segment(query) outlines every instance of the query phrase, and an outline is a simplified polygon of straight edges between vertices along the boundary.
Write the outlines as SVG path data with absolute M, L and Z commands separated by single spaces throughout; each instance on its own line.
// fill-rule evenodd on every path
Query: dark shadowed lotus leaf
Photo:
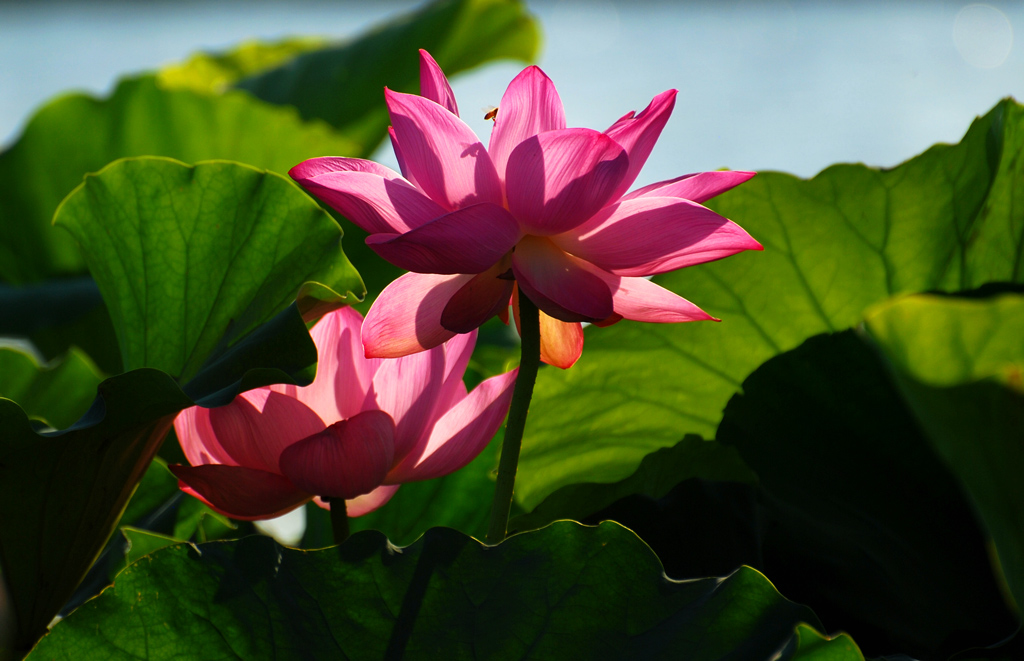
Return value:
M 812 612 L 781 597 L 762 574 L 745 567 L 727 577 L 678 582 L 667 579 L 652 552 L 630 531 L 610 522 L 594 529 L 563 521 L 538 531 L 513 536 L 497 547 L 488 547 L 451 529 L 434 528 L 408 548 L 394 547 L 377 531 L 356 534 L 340 547 L 307 552 L 283 547 L 261 536 L 231 542 L 166 548 L 140 560 L 119 575 L 113 586 L 56 626 L 29 658 L 196 658 L 287 659 L 320 658 L 379 659 L 383 658 L 510 659 L 530 658 L 765 659 L 786 647 L 800 622 L 818 623 Z M 779 658 L 793 658 L 791 650 Z

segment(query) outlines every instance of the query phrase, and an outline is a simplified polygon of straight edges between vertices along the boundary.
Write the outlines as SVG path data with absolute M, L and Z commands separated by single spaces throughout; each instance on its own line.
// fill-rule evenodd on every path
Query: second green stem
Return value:
M 349 536 L 349 522 L 347 514 L 347 507 L 345 499 L 341 498 L 332 498 L 330 501 L 330 516 L 334 541 L 336 545 L 344 542 Z
M 513 392 L 499 464 L 496 487 L 486 539 L 489 544 L 497 544 L 505 539 L 522 441 L 528 411 L 540 362 L 540 333 L 538 308 L 520 291 L 519 296 L 519 328 L 522 339 L 520 366 Z

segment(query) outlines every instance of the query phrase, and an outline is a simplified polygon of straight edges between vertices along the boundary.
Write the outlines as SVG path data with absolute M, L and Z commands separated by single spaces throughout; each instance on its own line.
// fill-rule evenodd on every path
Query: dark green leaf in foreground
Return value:
M 801 621 L 817 622 L 810 610 L 783 599 L 760 573 L 744 567 L 728 577 L 676 582 L 665 578 L 655 555 L 630 531 L 610 522 L 594 529 L 566 521 L 535 532 L 514 536 L 497 547 L 487 547 L 455 531 L 435 527 L 410 547 L 395 548 L 378 532 L 354 534 L 342 547 L 309 552 L 285 548 L 262 536 L 232 542 L 167 548 L 141 560 L 120 574 L 112 587 L 56 626 L 29 658 L 266 659 L 338 658 L 361 659 L 401 658 L 492 659 L 548 658 L 765 659 L 784 647 Z
M 731 398 L 717 435 L 720 442 L 734 446 L 758 476 L 763 514 L 762 569 L 785 594 L 813 608 L 827 627 L 847 630 L 868 654 L 898 651 L 928 659 L 956 640 L 953 652 L 973 644 L 990 645 L 1012 634 L 1018 623 L 1006 606 L 990 566 L 985 540 L 956 478 L 932 450 L 875 353 L 851 331 L 811 338 L 798 348 L 769 360 L 743 382 L 743 394 Z
M 90 177 L 64 201 L 54 221 L 77 239 L 109 308 L 127 371 L 143 366 L 156 367 L 186 383 L 209 360 L 295 300 L 299 284 L 308 280 L 322 283 L 350 302 L 363 294 L 362 282 L 340 249 L 341 230 L 326 214 L 285 177 L 234 163 L 212 162 L 189 166 L 168 159 L 142 158 L 119 161 Z
M 882 305 L 869 312 L 865 324 L 868 334 L 888 357 L 901 392 L 936 450 L 964 486 L 993 539 L 1003 574 L 1018 605 L 1024 603 L 1024 384 L 1024 296 L 1010 294 L 985 300 L 968 300 L 930 296 L 905 297 Z
M 834 165 L 808 181 L 780 173 L 764 173 L 712 202 L 715 209 L 742 225 L 766 247 L 763 253 L 748 253 L 656 277 L 656 281 L 706 309 L 724 321 L 660 325 L 623 322 L 609 328 L 588 328 L 582 359 L 570 371 L 545 370 L 538 379 L 517 480 L 517 499 L 528 511 L 561 486 L 583 481 L 615 482 L 631 474 L 645 455 L 676 443 L 688 432 L 712 439 L 726 403 L 756 366 L 814 335 L 849 328 L 859 323 L 866 308 L 901 292 L 970 289 L 989 281 L 1021 282 L 1024 277 L 1024 263 L 1018 258 L 1024 248 L 1024 205 L 1013 203 L 1024 195 L 1024 107 L 1005 100 L 975 122 L 958 146 L 939 145 L 893 169 L 883 170 L 857 165 Z
M 21 351 L 8 348 L 0 348 L 0 396 L 17 402 L 29 417 L 43 421 L 55 429 L 62 429 L 72 424 L 87 411 L 96 395 L 96 388 L 103 379 L 87 355 L 73 349 L 60 360 L 50 365 L 40 366 L 33 357 Z
M 294 109 L 271 106 L 238 91 L 212 97 L 187 90 L 161 89 L 151 75 L 122 81 L 110 98 L 101 100 L 82 94 L 61 97 L 44 106 L 29 122 L 18 141 L 0 155 L 0 177 L 6 184 L 0 188 L 0 280 L 20 284 L 57 276 L 84 274 L 86 266 L 71 236 L 50 224 L 60 201 L 78 185 L 86 173 L 95 172 L 118 158 L 159 154 L 190 163 L 217 158 L 234 160 L 281 173 L 308 157 L 346 153 L 355 146 L 321 122 L 302 122 Z
M 528 61 L 535 57 L 539 44 L 538 27 L 522 3 L 515 0 L 441 0 L 386 24 L 360 38 L 334 47 L 302 54 L 280 67 L 241 81 L 238 86 L 271 103 L 295 105 L 304 118 L 324 119 L 359 144 L 363 155 L 371 153 L 385 136 L 389 120 L 383 101 L 383 86 L 406 93 L 418 90 L 419 72 L 418 49 L 427 49 L 449 76 L 496 58 L 513 58 Z

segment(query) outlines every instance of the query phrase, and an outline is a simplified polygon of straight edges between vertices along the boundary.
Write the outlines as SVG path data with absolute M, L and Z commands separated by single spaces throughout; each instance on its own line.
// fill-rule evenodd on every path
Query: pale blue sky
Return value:
M 1024 100 L 1024 51 L 1015 32 L 1024 31 L 1024 3 L 910 2 L 630 2 L 528 2 L 541 20 L 546 38 L 539 63 L 554 80 L 565 103 L 570 125 L 604 128 L 627 110 L 643 108 L 653 95 L 672 86 L 680 90 L 676 111 L 638 183 L 645 183 L 693 171 L 717 168 L 785 170 L 808 177 L 834 161 L 859 161 L 891 167 L 939 141 L 956 142 L 973 119 L 1008 94 Z M 118 76 L 180 59 L 197 49 L 221 49 L 249 37 L 275 38 L 291 34 L 349 35 L 416 2 L 333 2 L 306 0 L 202 3 L 35 2 L 0 3 L 0 142 L 10 142 L 34 108 L 55 94 L 74 89 L 106 94 Z M 453 84 L 462 109 L 497 105 L 505 86 L 521 65 L 496 64 L 457 78 Z M 466 119 L 483 136 L 490 125 L 469 112 Z

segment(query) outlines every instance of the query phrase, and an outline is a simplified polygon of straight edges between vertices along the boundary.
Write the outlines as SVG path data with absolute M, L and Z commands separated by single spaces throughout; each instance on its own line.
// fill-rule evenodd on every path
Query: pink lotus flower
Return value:
M 359 516 L 378 508 L 391 498 L 401 483 L 430 479 L 451 473 L 474 459 L 494 436 L 508 409 L 517 370 L 487 379 L 469 393 L 462 379 L 475 343 L 475 333 L 459 336 L 428 351 L 396 360 L 365 359 L 360 346 L 361 314 L 350 308 L 342 308 L 327 315 L 310 331 L 320 356 L 315 379 L 308 387 L 276 385 L 245 392 L 227 406 L 210 409 L 195 406 L 180 413 L 173 424 L 190 465 L 171 465 L 182 489 L 233 518 L 248 520 L 271 518 L 289 511 L 315 497 L 345 499 L 349 516 Z
M 409 272 L 385 288 L 367 315 L 362 338 L 367 356 L 395 357 L 429 349 L 500 314 L 506 321 L 509 303 L 520 290 L 541 310 L 542 360 L 564 368 L 578 360 L 583 340 L 581 321 L 607 325 L 623 318 L 651 322 L 678 322 L 714 319 L 695 305 L 642 277 L 718 259 L 762 246 L 737 225 L 699 204 L 753 177 L 749 172 L 706 172 L 657 183 L 626 194 L 649 155 L 674 106 L 676 89 L 659 94 L 641 114 L 627 113 L 604 132 L 583 128 L 567 128 L 562 104 L 551 80 L 536 66 L 527 67 L 510 84 L 499 105 L 488 149 L 459 117 L 453 93 L 441 69 L 426 51 L 421 51 L 421 96 L 384 91 L 392 123 L 390 136 L 404 176 L 366 159 L 316 158 L 301 163 L 289 172 L 296 181 L 370 233 L 365 242 L 385 259 Z

